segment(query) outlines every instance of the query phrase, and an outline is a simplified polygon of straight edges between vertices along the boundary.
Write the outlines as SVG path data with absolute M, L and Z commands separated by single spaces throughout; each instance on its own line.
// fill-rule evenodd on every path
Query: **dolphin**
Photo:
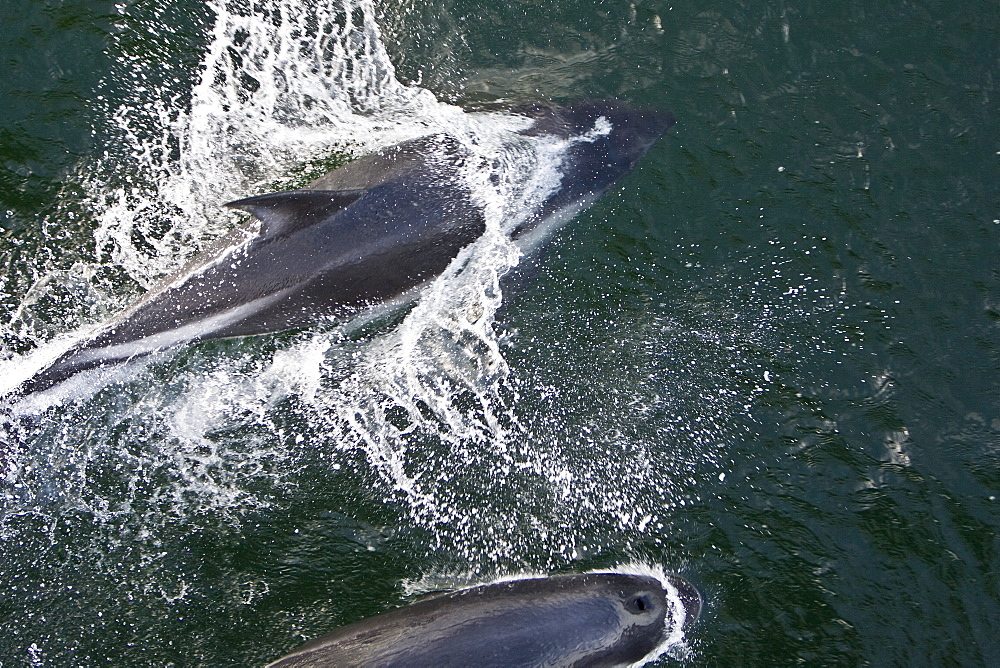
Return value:
M 225 206 L 250 213 L 256 219 L 228 238 L 228 242 L 199 256 L 177 276 L 164 282 L 18 387 L 22 394 L 45 390 L 79 372 L 199 340 L 244 336 L 305 328 L 327 319 L 347 319 L 373 305 L 403 298 L 424 283 L 442 273 L 461 250 L 479 238 L 485 230 L 485 216 L 470 187 L 469 171 L 491 168 L 477 161 L 455 136 L 439 133 L 397 144 L 345 164 L 299 190 L 265 194 L 229 202 Z M 530 137 L 577 138 L 566 151 L 559 186 L 512 231 L 512 236 L 528 253 L 557 225 L 573 217 L 628 173 L 673 122 L 671 115 L 635 108 L 614 100 L 588 100 L 564 106 L 534 105 L 517 111 L 533 121 L 521 134 Z
M 270 664 L 269 668 L 378 666 L 384 668 L 396 667 L 497 666 L 617 666 L 641 662 L 670 640 L 679 640 L 681 630 L 689 626 L 700 614 L 701 596 L 687 581 L 671 574 L 664 582 L 649 576 L 618 573 L 591 573 L 516 580 L 485 585 L 422 599 L 410 605 L 351 624 L 309 642 Z

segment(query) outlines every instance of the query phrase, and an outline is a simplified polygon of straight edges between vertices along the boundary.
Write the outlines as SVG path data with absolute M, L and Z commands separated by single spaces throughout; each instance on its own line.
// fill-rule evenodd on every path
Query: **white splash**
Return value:
M 518 134 L 530 121 L 501 113 L 470 113 L 437 101 L 429 91 L 399 83 L 378 32 L 372 2 L 347 0 L 333 7 L 269 1 L 264 12 L 251 12 L 237 1 L 212 0 L 215 17 L 198 80 L 186 97 L 145 96 L 147 72 L 135 73 L 135 95 L 112 114 L 120 145 L 84 168 L 96 225 L 94 262 L 82 269 L 96 276 L 108 269 L 131 289 L 96 290 L 100 313 L 115 313 L 199 252 L 220 242 L 239 219 L 218 206 L 231 199 L 297 186 L 328 169 L 330 156 L 346 157 L 435 132 L 446 132 L 464 144 L 472 165 L 490 164 L 490 169 L 469 169 L 467 184 L 486 214 L 486 234 L 462 252 L 441 276 L 421 288 L 417 304 L 394 327 L 382 327 L 375 312 L 369 333 L 357 336 L 339 329 L 221 344 L 222 353 L 198 345 L 119 368 L 82 373 L 53 395 L 20 408 L 42 420 L 24 428 L 33 445 L 13 454 L 3 475 L 20 491 L 10 497 L 13 507 L 35 510 L 54 498 L 72 498 L 79 507 L 117 509 L 106 518 L 134 512 L 145 530 L 155 535 L 170 517 L 196 517 L 210 511 L 232 521 L 272 503 L 292 485 L 303 447 L 322 454 L 333 472 L 360 450 L 376 473 L 387 502 L 401 502 L 406 519 L 433 536 L 428 547 L 484 569 L 523 563 L 544 548 L 543 567 L 555 567 L 607 549 L 605 542 L 655 529 L 673 506 L 669 460 L 648 461 L 645 442 L 620 444 L 618 437 L 561 433 L 557 416 L 544 425 L 522 425 L 518 408 L 524 387 L 510 382 L 511 372 L 493 324 L 502 299 L 500 280 L 540 238 L 510 241 L 511 232 L 559 186 L 561 160 L 573 141 L 592 141 L 610 129 L 605 121 L 574 140 Z M 56 357 L 101 321 L 95 318 L 73 332 L 42 341 L 34 353 L 0 361 L 0 376 L 14 379 Z M 537 229 L 541 237 L 576 213 L 568 209 Z M 622 495 L 624 485 L 646 496 Z M 118 385 L 101 392 L 110 375 Z
M 111 116 L 116 145 L 82 170 L 96 224 L 93 262 L 68 272 L 49 271 L 25 297 L 15 319 L 36 350 L 0 361 L 0 375 L 8 391 L 92 333 L 102 320 L 95 316 L 75 330 L 53 336 L 28 327 L 32 304 L 56 287 L 76 286 L 94 293 L 98 315 L 119 312 L 138 296 L 134 289 L 115 296 L 92 278 L 111 266 L 119 279 L 147 289 L 181 267 L 196 253 L 224 241 L 237 217 L 220 209 L 221 202 L 263 191 L 292 187 L 335 155 L 363 154 L 414 137 L 445 131 L 466 145 L 474 165 L 493 163 L 493 170 L 469 169 L 469 187 L 486 214 L 487 234 L 461 254 L 444 275 L 423 288 L 419 303 L 398 327 L 345 356 L 335 349 L 343 343 L 342 332 L 320 332 L 272 353 L 273 360 L 248 363 L 245 355 L 214 361 L 212 367 L 174 375 L 174 381 L 142 389 L 162 358 L 83 373 L 47 393 L 29 397 L 16 406 L 19 415 L 38 416 L 48 424 L 28 430 L 28 439 L 54 439 L 52 448 L 73 450 L 73 440 L 93 435 L 53 421 L 52 411 L 108 411 L 93 395 L 110 379 L 139 382 L 136 405 L 119 404 L 104 420 L 131 421 L 145 403 L 157 418 L 143 421 L 161 444 L 143 457 L 164 457 L 182 486 L 231 500 L 239 478 L 212 479 L 197 472 L 221 467 L 192 464 L 192 454 L 208 448 L 217 460 L 227 456 L 206 436 L 243 411 L 270 425 L 267 411 L 284 396 L 297 395 L 335 432 L 346 433 L 334 448 L 363 447 L 375 467 L 418 508 L 438 508 L 438 501 L 405 471 L 405 433 L 394 427 L 386 412 L 403 408 L 411 424 L 440 433 L 456 447 L 468 439 L 502 445 L 512 417 L 497 393 L 508 369 L 493 329 L 493 315 L 501 303 L 500 277 L 518 262 L 521 250 L 509 240 L 510 230 L 559 185 L 559 157 L 567 144 L 518 134 L 530 121 L 505 114 L 469 113 L 437 101 L 429 91 L 400 83 L 380 37 L 372 2 L 348 0 L 332 7 L 276 2 L 250 9 L 239 1 L 214 0 L 208 4 L 215 14 L 199 78 L 188 96 L 149 93 L 156 64 L 130 59 L 133 91 Z M 336 356 L 344 379 L 332 387 L 322 379 Z M 454 398 L 461 391 L 474 397 L 475 411 L 456 408 Z M 14 459 L 7 473 L 15 481 L 27 471 Z M 121 355 L 146 352 L 140 341 Z M 275 457 L 270 446 L 259 449 L 263 458 Z

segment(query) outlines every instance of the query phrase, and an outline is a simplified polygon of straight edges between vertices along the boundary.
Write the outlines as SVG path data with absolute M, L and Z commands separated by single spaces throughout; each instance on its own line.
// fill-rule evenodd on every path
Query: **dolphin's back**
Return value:
M 43 390 L 82 370 L 194 340 L 252 335 L 307 327 L 327 318 L 343 318 L 372 304 L 397 297 L 443 271 L 459 251 L 482 235 L 485 225 L 482 210 L 473 201 L 461 172 L 465 155 L 456 139 L 438 134 L 396 145 L 342 166 L 314 182 L 307 190 L 268 194 L 231 202 L 227 206 L 247 211 L 260 221 L 260 232 L 236 247 L 225 249 L 208 258 L 195 258 L 193 272 L 166 283 L 110 322 L 92 338 L 75 347 L 21 386 L 22 393 Z
M 392 618 L 385 614 L 377 623 L 364 625 L 332 636 L 297 657 L 277 662 L 276 667 L 323 665 L 330 666 L 380 666 L 391 667 L 414 666 L 488 666 L 577 665 L 594 654 L 600 654 L 604 645 L 618 641 L 618 617 L 612 602 L 595 598 L 590 600 L 529 601 L 525 604 L 506 608 L 501 600 L 484 600 L 457 610 L 445 607 L 408 609 Z

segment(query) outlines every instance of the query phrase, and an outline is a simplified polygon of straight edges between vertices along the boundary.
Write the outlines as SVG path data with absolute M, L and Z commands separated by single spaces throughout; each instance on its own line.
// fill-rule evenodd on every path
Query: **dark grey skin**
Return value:
M 96 335 L 73 348 L 19 388 L 22 393 L 44 390 L 79 372 L 199 340 L 250 335 L 305 328 L 327 319 L 346 319 L 372 305 L 397 299 L 443 271 L 462 249 L 483 235 L 485 225 L 483 212 L 474 202 L 463 175 L 470 157 L 457 139 L 440 133 L 399 144 L 339 167 L 301 190 L 262 195 L 228 203 L 228 207 L 250 212 L 259 222 L 259 232 L 244 242 L 215 250 L 197 259 L 178 279 L 166 283 L 105 325 Z M 536 120 L 523 134 L 571 137 L 592 129 L 601 117 L 611 132 L 592 141 L 575 143 L 564 163 L 561 187 L 512 234 L 517 240 L 559 213 L 585 207 L 627 173 L 672 123 L 671 116 L 636 109 L 615 101 L 587 101 L 563 107 L 536 106 L 521 111 Z
M 690 625 L 700 614 L 701 599 L 696 589 L 680 577 L 670 576 L 670 584 L 677 590 L 684 610 L 674 610 L 660 581 L 652 577 L 615 573 L 586 574 L 517 580 L 466 589 L 417 601 L 408 606 L 348 625 L 310 642 L 271 664 L 269 668 L 335 667 L 508 667 L 523 666 L 574 667 L 622 666 L 642 661 L 665 640 L 676 624 Z

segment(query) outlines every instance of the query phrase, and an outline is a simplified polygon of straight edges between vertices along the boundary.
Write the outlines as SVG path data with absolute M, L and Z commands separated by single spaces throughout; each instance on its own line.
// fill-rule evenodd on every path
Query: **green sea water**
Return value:
M 108 317 L 236 224 L 218 205 L 230 198 L 302 184 L 355 147 L 389 143 L 434 121 L 447 103 L 469 111 L 541 99 L 613 98 L 672 112 L 679 122 L 620 185 L 564 229 L 527 268 L 481 331 L 435 325 L 454 291 L 442 282 L 413 310 L 352 336 L 313 331 L 201 344 L 135 366 L 92 396 L 73 398 L 26 418 L 5 398 L 0 423 L 0 665 L 261 665 L 319 633 L 405 603 L 423 592 L 523 572 L 557 573 L 645 563 L 683 574 L 706 598 L 702 616 L 662 666 L 987 666 L 1000 664 L 1000 165 L 1000 6 L 993 2 L 492 2 L 317 3 L 195 1 L 7 0 L 0 9 L 0 375 L 14 376 L 58 337 Z M 323 40 L 353 22 L 371 40 Z

